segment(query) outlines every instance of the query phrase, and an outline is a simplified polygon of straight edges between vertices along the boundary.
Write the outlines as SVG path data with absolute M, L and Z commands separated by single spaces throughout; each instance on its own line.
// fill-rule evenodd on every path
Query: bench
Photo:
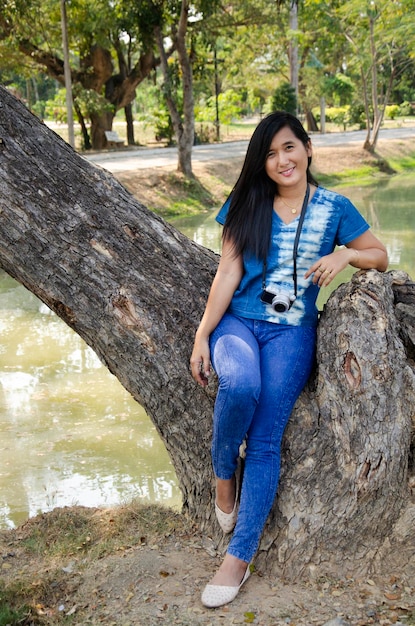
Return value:
M 109 147 L 120 147 L 124 146 L 124 141 L 123 139 L 119 137 L 118 133 L 115 131 L 105 131 L 105 134 L 108 144 Z

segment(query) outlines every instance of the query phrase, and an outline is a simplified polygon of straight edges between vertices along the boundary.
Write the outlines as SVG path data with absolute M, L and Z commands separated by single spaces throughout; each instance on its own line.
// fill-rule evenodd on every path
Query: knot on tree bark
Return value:
M 360 386 L 361 380 L 361 370 L 358 362 L 355 355 L 351 352 L 347 352 L 346 355 L 344 365 L 344 370 L 347 382 L 348 382 L 351 388 L 356 388 Z

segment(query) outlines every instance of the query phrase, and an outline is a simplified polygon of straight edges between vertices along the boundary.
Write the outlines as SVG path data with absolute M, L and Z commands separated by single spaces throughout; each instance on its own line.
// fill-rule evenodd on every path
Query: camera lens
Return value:
M 289 297 L 284 295 L 285 294 L 279 294 L 274 297 L 272 301 L 272 306 L 275 311 L 279 313 L 283 313 L 289 310 L 291 302 Z

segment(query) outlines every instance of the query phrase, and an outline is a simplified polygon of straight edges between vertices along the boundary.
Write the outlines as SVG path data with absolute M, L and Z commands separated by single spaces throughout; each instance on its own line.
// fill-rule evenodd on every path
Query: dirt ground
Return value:
M 200 600 L 201 592 L 214 573 L 222 558 L 216 548 L 218 538 L 205 536 L 180 514 L 154 507 L 150 513 L 143 505 L 127 518 L 121 509 L 89 509 L 82 507 L 69 507 L 38 516 L 17 529 L 0 533 L 0 579 L 1 585 L 20 593 L 23 588 L 35 620 L 23 624 L 69 624 L 80 626 L 104 624 L 108 626 L 152 626 L 158 624 L 189 626 L 210 626 L 240 624 L 259 624 L 263 626 L 331 626 L 406 625 L 415 624 L 415 581 L 409 581 L 392 574 L 386 579 L 320 578 L 289 583 L 255 569 L 233 603 L 218 609 L 205 609 Z
M 206 537 L 181 517 L 171 511 L 170 531 L 152 529 L 151 539 L 143 531 L 130 529 L 132 536 L 125 538 L 124 543 L 96 555 L 86 545 L 102 543 L 105 539 L 86 537 L 77 549 L 55 554 L 45 549 L 33 550 L 41 537 L 51 543 L 51 518 L 58 513 L 51 512 L 29 521 L 20 529 L 0 532 L 0 601 L 3 589 L 28 587 L 25 592 L 30 605 L 43 624 L 150 626 L 157 624 L 204 625 L 259 624 L 263 626 L 386 626 L 390 624 L 415 624 L 415 581 L 402 578 L 393 571 L 387 579 L 369 578 L 310 579 L 292 584 L 255 570 L 234 602 L 220 609 L 208 610 L 200 602 L 200 592 L 213 575 L 221 561 L 222 555 L 217 553 L 215 537 Z M 122 173 L 117 177 L 147 206 L 164 208 L 165 198 L 180 193 L 170 167 L 155 170 Z M 235 180 L 240 167 L 240 161 L 195 166 L 195 174 L 207 190 L 212 205 L 219 203 Z M 357 169 L 371 160 L 359 147 L 335 148 L 319 148 L 314 154 L 316 171 L 328 174 L 347 169 Z M 379 145 L 379 152 L 386 157 L 413 153 L 413 142 L 394 141 Z M 90 516 L 106 517 L 108 526 L 108 512 L 91 511 Z

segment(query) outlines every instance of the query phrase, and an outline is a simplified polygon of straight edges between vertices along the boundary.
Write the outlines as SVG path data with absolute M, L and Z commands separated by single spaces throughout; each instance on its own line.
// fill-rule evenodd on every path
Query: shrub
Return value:
M 297 110 L 297 100 L 294 87 L 289 83 L 282 83 L 275 91 L 272 97 L 272 110 L 282 110 L 295 115 Z
M 159 109 L 153 111 L 154 126 L 155 133 L 155 137 L 156 141 L 166 141 L 169 146 L 174 145 L 174 130 L 172 121 L 169 112 L 165 109 Z
M 402 116 L 409 116 L 414 114 L 414 112 L 411 103 L 407 101 L 404 102 L 399 105 L 399 115 Z
M 388 119 L 394 120 L 399 114 L 399 106 L 397 105 L 387 105 L 385 108 L 385 117 Z
M 360 102 L 353 102 L 349 110 L 349 124 L 354 125 L 358 124 L 360 131 L 366 127 L 366 118 L 365 114 L 364 105 Z
M 350 123 L 350 114 L 349 116 L 350 109 L 349 105 L 342 107 L 328 107 L 325 112 L 326 116 L 326 120 L 335 124 L 343 126 L 343 129 L 346 130 L 346 126 Z

